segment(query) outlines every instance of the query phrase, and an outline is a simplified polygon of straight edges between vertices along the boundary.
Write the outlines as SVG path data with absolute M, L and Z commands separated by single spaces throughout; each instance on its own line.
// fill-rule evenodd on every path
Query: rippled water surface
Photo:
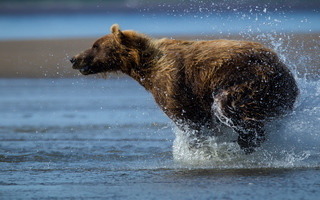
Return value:
M 269 141 L 257 152 L 251 155 L 245 155 L 230 143 L 216 143 L 212 141 L 210 147 L 197 152 L 187 149 L 184 142 L 183 134 L 173 128 L 171 123 L 155 104 L 151 95 L 129 78 L 116 79 L 0 79 L 0 110 L 1 114 L 0 129 L 0 199 L 86 199 L 91 198 L 108 199 L 258 199 L 267 197 L 271 199 L 318 199 L 320 194 L 320 137 L 319 133 L 320 109 L 319 104 L 320 88 L 318 82 L 300 80 L 299 84 L 303 91 L 295 112 L 280 121 L 269 125 Z

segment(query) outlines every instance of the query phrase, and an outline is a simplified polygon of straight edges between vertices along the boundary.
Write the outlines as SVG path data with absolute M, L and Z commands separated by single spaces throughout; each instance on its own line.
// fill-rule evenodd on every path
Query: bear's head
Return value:
M 79 70 L 83 75 L 87 75 L 91 74 L 111 72 L 117 71 L 121 71 L 125 73 L 129 73 L 134 67 L 141 65 L 141 54 L 149 45 L 149 39 L 144 35 L 138 33 L 134 31 L 121 31 L 118 24 L 110 26 L 111 34 L 106 35 L 94 42 L 93 46 L 89 49 L 77 55 L 70 59 L 70 61 L 73 65 L 73 69 Z

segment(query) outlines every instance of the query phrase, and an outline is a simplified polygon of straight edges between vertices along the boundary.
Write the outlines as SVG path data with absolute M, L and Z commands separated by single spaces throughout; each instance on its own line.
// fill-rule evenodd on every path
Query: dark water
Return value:
M 112 24 L 117 23 L 124 29 L 132 29 L 146 34 L 166 36 L 185 35 L 202 35 L 207 36 L 223 34 L 249 34 L 272 33 L 313 33 L 320 32 L 319 19 L 320 21 L 320 12 L 316 9 L 312 11 L 285 11 L 280 12 L 275 9 L 257 8 L 253 10 L 248 8 L 248 12 L 233 10 L 226 10 L 230 12 L 217 12 L 213 9 L 210 13 L 206 8 L 201 9 L 208 11 L 202 13 L 200 7 L 198 13 L 178 13 L 173 10 L 171 13 L 150 13 L 146 12 L 134 13 L 118 13 L 94 14 L 90 13 L 76 14 L 53 14 L 13 15 L 0 15 L 0 40 L 30 39 L 49 38 L 66 38 L 89 37 L 97 37 L 109 33 L 109 28 Z
M 298 80 L 303 92 L 294 113 L 269 127 L 270 139 L 259 151 L 251 155 L 244 155 L 232 142 L 217 143 L 212 140 L 210 148 L 204 148 L 197 151 L 190 151 L 185 147 L 183 134 L 173 128 L 171 123 L 157 107 L 149 94 L 131 79 L 0 79 L 0 109 L 1 113 L 0 130 L 0 199 L 158 199 L 319 199 L 320 191 L 320 124 L 320 109 L 319 104 L 320 86 L 318 81 Z

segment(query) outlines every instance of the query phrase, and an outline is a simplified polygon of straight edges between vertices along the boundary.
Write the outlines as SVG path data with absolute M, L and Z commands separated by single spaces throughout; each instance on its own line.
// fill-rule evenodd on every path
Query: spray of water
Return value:
M 295 54 L 301 57 L 292 61 L 292 52 L 290 45 L 284 43 L 283 40 L 290 40 L 290 36 L 280 37 L 273 37 L 272 34 L 268 35 L 261 34 L 257 36 L 258 40 L 266 40 L 278 53 L 283 61 L 290 67 L 296 78 L 300 89 L 300 95 L 293 112 L 285 117 L 273 121 L 266 125 L 266 129 L 268 134 L 268 139 L 256 152 L 246 156 L 235 141 L 237 136 L 232 130 L 226 131 L 228 138 L 222 139 L 218 137 L 210 137 L 203 144 L 201 148 L 189 148 L 190 137 L 187 136 L 192 134 L 192 129 L 184 132 L 175 127 L 174 129 L 176 136 L 173 146 L 173 154 L 175 162 L 192 167 L 236 168 L 285 168 L 308 167 L 320 167 L 320 82 L 316 79 L 308 79 L 307 76 L 300 73 L 302 67 L 307 67 L 305 62 L 312 58 L 308 55 Z
M 246 40 L 254 40 L 265 44 L 276 51 L 283 62 L 289 66 L 297 81 L 300 89 L 300 95 L 293 112 L 281 119 L 276 120 L 266 125 L 268 140 L 255 152 L 246 156 L 235 141 L 238 136 L 231 130 L 226 131 L 227 138 L 211 137 L 204 141 L 200 148 L 188 148 L 191 139 L 190 135 L 194 135 L 193 130 L 182 131 L 174 127 L 175 138 L 173 146 L 173 157 L 176 162 L 185 165 L 200 167 L 229 168 L 281 168 L 304 167 L 320 167 L 320 100 L 319 63 L 314 60 L 320 60 L 319 52 L 320 40 L 312 41 L 297 41 L 292 31 L 312 32 L 311 25 L 303 15 L 292 18 L 293 11 L 288 11 L 285 4 L 241 1 L 234 3 L 230 1 L 219 1 L 215 2 L 195 0 L 184 0 L 177 4 L 164 3 L 156 7 L 170 16 L 181 18 L 193 16 L 195 25 L 200 21 L 207 27 L 211 27 L 213 34 L 218 37 L 227 37 L 236 34 Z M 295 23 L 295 27 L 289 26 L 287 22 Z M 206 33 L 201 34 L 209 37 L 213 36 Z M 310 77 L 316 78 L 311 81 Z M 308 27 L 307 29 L 298 27 Z
M 250 155 L 245 155 L 236 142 L 233 142 L 236 137 L 231 131 L 225 133 L 230 137 L 225 140 L 213 136 L 207 139 L 203 144 L 201 148 L 189 148 L 189 139 L 188 135 L 193 131 L 191 130 L 184 132 L 176 128 L 174 130 L 176 136 L 173 147 L 173 151 L 174 159 L 180 163 L 186 164 L 192 166 L 224 168 L 281 168 L 304 167 L 320 167 L 320 84 L 315 81 L 307 81 L 302 79 L 298 79 L 301 90 L 301 96 L 293 113 L 281 119 L 275 120 L 267 125 L 268 140 L 255 152 Z

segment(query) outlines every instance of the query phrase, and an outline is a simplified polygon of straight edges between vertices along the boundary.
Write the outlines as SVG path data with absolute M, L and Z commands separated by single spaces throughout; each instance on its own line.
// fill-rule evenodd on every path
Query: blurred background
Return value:
M 275 48 L 281 47 L 279 51 L 290 44 L 295 48 L 285 49 L 291 55 L 290 50 L 296 51 L 297 46 L 305 45 L 304 51 L 310 51 L 312 57 L 315 50 L 311 47 L 319 43 L 320 23 L 320 1 L 316 0 L 243 0 L 237 1 L 223 0 L 130 0 L 9 0 L 0 0 L 0 77 L 70 77 L 77 76 L 77 72 L 70 70 L 69 58 L 75 54 L 89 47 L 95 39 L 109 32 L 109 27 L 116 22 L 124 29 L 131 29 L 157 37 L 172 37 L 178 39 L 210 39 L 223 38 L 257 40 Z M 313 63 L 313 71 L 317 64 Z M 306 71 L 304 68 L 299 71 Z
M 0 0 L 0 199 L 228 199 L 282 199 L 319 199 L 320 167 L 320 105 L 320 0 L 126 0 Z M 132 29 L 156 38 L 167 37 L 177 39 L 203 40 L 220 38 L 257 41 L 275 50 L 296 77 L 301 93 L 294 112 L 283 119 L 268 125 L 268 141 L 252 156 L 244 155 L 235 142 L 218 142 L 213 138 L 201 149 L 190 149 L 185 135 L 191 134 L 173 129 L 170 121 L 156 105 L 151 95 L 132 79 L 113 77 L 106 79 L 99 79 L 94 76 L 81 76 L 78 71 L 72 69 L 69 59 L 76 54 L 90 47 L 97 38 L 109 33 L 109 27 L 116 22 L 123 29 Z

